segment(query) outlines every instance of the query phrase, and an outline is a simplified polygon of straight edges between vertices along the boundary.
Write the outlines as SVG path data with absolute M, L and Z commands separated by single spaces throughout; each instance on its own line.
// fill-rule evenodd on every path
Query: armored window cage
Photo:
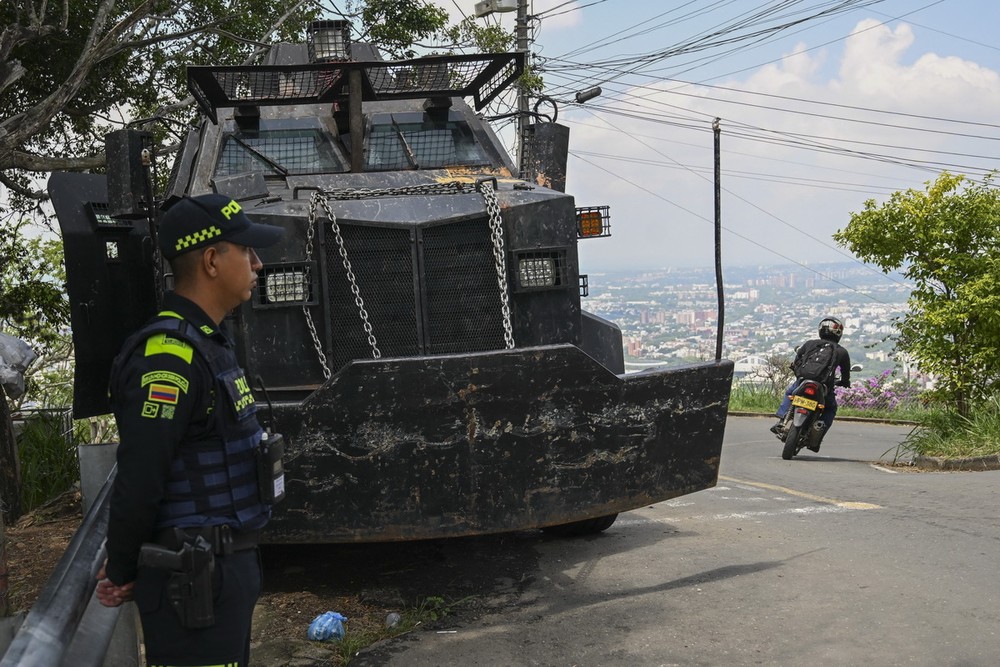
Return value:
M 402 123 L 374 124 L 369 133 L 366 150 L 366 168 L 371 171 L 428 168 L 454 166 L 488 165 L 491 161 L 475 138 L 467 123 L 463 121 L 428 121 L 413 123 Z
M 579 239 L 592 238 L 607 237 L 611 235 L 610 226 L 610 206 L 592 206 L 588 207 L 576 207 L 577 233 Z
M 557 289 L 569 287 L 568 269 L 566 261 L 566 252 L 563 248 L 533 251 L 518 251 L 513 253 L 516 278 L 515 285 L 515 291 L 522 292 L 552 289 Z
M 586 274 L 579 274 L 579 291 L 581 297 L 589 297 L 589 276 Z
M 128 220 L 111 217 L 109 204 L 105 202 L 89 202 L 85 204 L 85 208 L 95 226 L 99 228 L 132 228 L 132 223 Z
M 266 265 L 261 270 L 258 282 L 258 288 L 254 293 L 253 308 L 295 307 L 317 305 L 318 281 L 319 272 L 314 262 L 305 263 L 283 263 Z
M 348 166 L 334 146 L 334 139 L 327 133 L 314 128 L 280 130 L 246 130 L 226 135 L 216 166 L 214 176 L 218 178 L 251 172 L 259 172 L 271 175 L 282 175 L 281 168 L 290 174 L 321 173 L 337 173 L 349 171 Z
M 441 97 L 472 97 L 477 111 L 482 109 L 520 76 L 524 69 L 524 53 L 503 53 L 441 56 L 430 56 L 418 59 L 395 61 L 315 63 L 296 65 L 229 66 L 225 67 L 197 66 L 188 67 L 188 87 L 204 113 L 214 122 L 218 122 L 217 109 L 248 105 L 269 106 L 330 103 L 348 100 L 350 72 L 360 72 L 362 101 L 376 101 Z

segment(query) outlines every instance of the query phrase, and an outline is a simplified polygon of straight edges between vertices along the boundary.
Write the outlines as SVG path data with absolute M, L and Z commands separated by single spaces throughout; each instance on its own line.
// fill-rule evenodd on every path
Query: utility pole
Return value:
M 517 139 L 517 164 L 520 177 L 524 172 L 524 165 L 528 112 L 529 108 L 527 90 L 519 86 L 518 93 Z M 528 0 L 518 0 L 516 24 L 516 51 L 524 53 L 525 61 L 525 69 L 529 67 L 528 4 Z
M 722 272 L 721 239 L 721 139 L 720 117 L 713 120 L 712 126 L 714 137 L 714 169 L 715 191 L 715 259 L 716 277 L 718 296 L 718 324 L 715 360 L 722 360 L 724 328 L 724 285 Z

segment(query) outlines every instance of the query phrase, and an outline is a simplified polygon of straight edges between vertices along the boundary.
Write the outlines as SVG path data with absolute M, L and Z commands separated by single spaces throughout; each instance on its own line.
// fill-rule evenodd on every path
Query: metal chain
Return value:
M 499 204 L 497 200 L 493 184 L 489 181 L 482 181 L 479 186 L 485 202 L 489 218 L 497 278 L 500 292 L 501 311 L 503 320 L 504 336 L 505 344 L 507 349 L 513 349 L 515 345 L 513 339 L 506 267 L 503 230 Z
M 451 181 L 444 183 L 437 183 L 409 186 L 403 186 L 396 188 L 350 188 L 326 191 L 322 193 L 327 199 L 338 200 L 365 199 L 375 197 L 382 197 L 416 195 L 465 194 L 477 192 L 476 184 L 457 181 Z
M 381 354 L 360 292 L 355 275 L 352 268 L 336 216 L 330 207 L 327 193 L 317 192 L 312 195 L 310 202 L 310 220 L 315 221 L 315 205 L 317 201 L 321 203 L 330 222 L 342 261 L 359 313 L 368 342 L 371 347 L 374 359 L 381 359 Z
M 381 359 L 381 354 L 348 255 L 336 217 L 329 205 L 329 200 L 346 200 L 390 196 L 455 194 L 466 194 L 478 191 L 483 195 L 488 214 L 499 290 L 506 348 L 514 349 L 506 268 L 502 222 L 499 206 L 492 181 L 484 181 L 477 184 L 455 181 L 440 183 L 394 188 L 352 188 L 314 193 L 310 199 L 306 247 L 306 284 L 311 286 L 310 269 L 317 223 L 316 206 L 321 204 L 329 220 L 356 304 L 375 359 Z M 303 311 L 325 379 L 332 377 L 310 310 L 303 304 Z
M 309 210 L 306 245 L 305 284 L 308 289 L 312 290 L 311 271 L 311 266 L 316 228 L 316 202 L 315 197 L 310 201 Z M 304 302 L 302 308 L 318 359 L 321 365 L 324 379 L 329 381 L 332 375 L 309 308 Z

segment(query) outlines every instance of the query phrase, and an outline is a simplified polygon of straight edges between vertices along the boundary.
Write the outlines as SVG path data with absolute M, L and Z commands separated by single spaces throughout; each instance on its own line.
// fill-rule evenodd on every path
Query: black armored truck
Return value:
M 108 134 L 106 174 L 54 173 L 48 187 L 63 232 L 76 359 L 74 417 L 108 414 L 109 367 L 123 340 L 158 310 L 158 299 L 171 285 L 171 272 L 156 250 L 157 219 L 180 196 L 217 192 L 233 197 L 253 220 L 286 228 L 282 242 L 258 252 L 263 263 L 254 297 L 226 318 L 265 428 L 284 436 L 284 495 L 263 537 L 266 543 L 370 542 L 473 535 L 539 528 L 568 534 L 604 531 L 619 513 L 710 487 L 717 481 L 733 365 L 725 360 L 625 374 L 621 329 L 582 308 L 589 284 L 578 263 L 578 242 L 596 243 L 609 234 L 608 207 L 579 205 L 564 190 L 567 130 L 538 116 L 526 130 L 521 172 L 481 111 L 522 75 L 522 53 L 444 56 L 387 62 L 365 44 L 348 44 L 340 21 L 314 24 L 305 43 L 273 45 L 262 65 L 188 68 L 188 86 L 201 112 L 182 137 L 167 179 L 164 152 L 152 133 L 136 126 Z

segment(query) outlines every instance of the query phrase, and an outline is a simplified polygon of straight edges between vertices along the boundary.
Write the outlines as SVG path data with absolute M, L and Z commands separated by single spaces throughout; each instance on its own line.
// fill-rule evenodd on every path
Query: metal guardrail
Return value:
M 100 667 L 103 663 L 122 607 L 108 608 L 101 605 L 93 594 L 97 583 L 96 576 L 103 564 L 107 553 L 104 546 L 108 524 L 110 495 L 115 473 L 113 469 L 85 516 L 80 526 L 0 662 L 0 667 L 53 667 L 57 666 Z

